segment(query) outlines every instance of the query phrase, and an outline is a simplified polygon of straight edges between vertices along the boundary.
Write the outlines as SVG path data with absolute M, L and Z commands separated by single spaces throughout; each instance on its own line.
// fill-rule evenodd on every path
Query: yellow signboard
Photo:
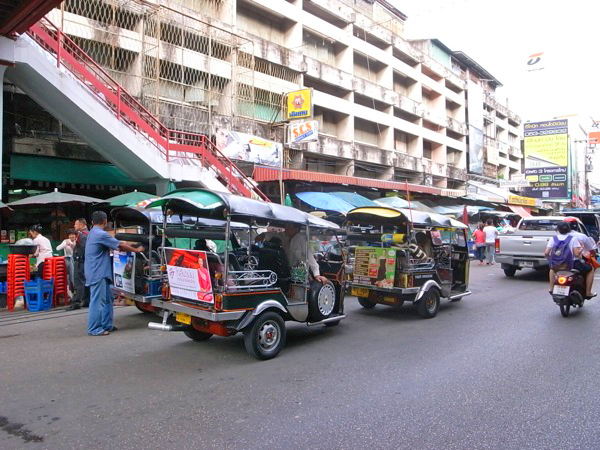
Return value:
M 524 191 L 524 196 L 547 199 L 566 199 L 570 198 L 569 189 L 570 180 L 569 173 L 569 136 L 568 119 L 556 119 L 548 121 L 524 124 L 524 141 L 525 175 L 530 184 Z
M 312 117 L 313 113 L 312 96 L 312 88 L 305 88 L 297 91 L 293 91 L 287 94 L 287 119 L 304 119 Z
M 541 167 L 552 166 L 561 166 L 566 167 L 568 164 L 568 136 L 565 134 L 549 135 L 525 137 L 525 150 L 526 158 L 530 159 L 529 167 L 534 167 L 537 165 Z
M 514 195 L 509 195 L 508 198 L 508 204 L 516 205 L 531 206 L 536 206 L 536 200 L 535 198 L 525 197 Z

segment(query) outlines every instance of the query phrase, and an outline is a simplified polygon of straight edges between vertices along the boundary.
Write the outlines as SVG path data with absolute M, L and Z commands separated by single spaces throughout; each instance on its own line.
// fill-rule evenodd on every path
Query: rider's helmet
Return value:
M 573 230 L 577 230 L 577 218 L 573 217 L 565 217 L 564 222 L 567 222 L 571 228 Z

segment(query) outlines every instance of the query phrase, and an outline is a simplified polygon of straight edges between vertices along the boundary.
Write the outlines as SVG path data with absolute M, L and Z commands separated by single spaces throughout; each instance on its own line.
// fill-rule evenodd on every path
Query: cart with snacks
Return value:
M 441 215 L 410 210 L 384 207 L 359 207 L 348 212 L 346 226 L 348 244 L 352 246 L 354 256 L 349 284 L 351 294 L 357 297 L 361 306 L 370 310 L 378 304 L 400 307 L 406 302 L 413 303 L 422 317 L 431 319 L 438 313 L 441 298 L 458 301 L 471 293 L 468 289 L 469 275 L 469 254 L 467 244 L 467 228 L 463 223 Z

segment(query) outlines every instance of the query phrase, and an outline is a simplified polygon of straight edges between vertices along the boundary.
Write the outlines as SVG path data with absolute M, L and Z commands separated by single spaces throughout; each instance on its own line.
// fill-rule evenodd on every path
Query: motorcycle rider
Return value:
M 568 222 L 563 221 L 558 224 L 557 229 L 557 235 L 550 239 L 545 250 L 545 255 L 550 261 L 550 270 L 549 274 L 550 288 L 549 292 L 552 293 L 554 287 L 555 275 L 557 271 L 570 269 L 575 266 L 575 261 L 579 260 L 582 250 L 581 241 L 574 236 L 569 234 L 571 230 L 570 226 Z M 561 263 L 557 263 L 552 256 L 554 247 L 564 247 L 562 256 L 574 258 L 570 261 L 561 260 Z
M 595 270 L 593 265 L 585 261 L 591 261 L 597 248 L 596 244 L 592 238 L 578 231 L 577 230 L 577 219 L 573 217 L 565 217 L 565 222 L 569 223 L 571 230 L 569 234 L 574 236 L 580 241 L 582 248 L 582 252 L 581 254 L 582 260 L 577 260 L 574 264 L 574 268 L 585 274 L 586 288 L 586 293 L 587 297 L 592 298 L 596 296 L 596 294 L 592 292 L 592 288 L 594 279 L 594 272 Z

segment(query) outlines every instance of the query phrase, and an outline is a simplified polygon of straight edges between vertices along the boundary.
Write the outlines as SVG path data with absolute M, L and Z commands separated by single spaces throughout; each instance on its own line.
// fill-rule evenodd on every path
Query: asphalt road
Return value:
M 348 318 L 335 328 L 289 325 L 287 346 L 275 360 L 259 362 L 246 354 L 241 336 L 214 339 L 201 343 L 190 341 L 182 334 L 147 330 L 148 318 L 132 307 L 116 309 L 116 325 L 121 329 L 107 337 L 88 337 L 85 333 L 85 312 L 54 311 L 49 313 L 0 315 L 0 448 L 186 448 L 364 448 L 457 449 L 600 448 L 599 342 L 600 306 L 594 299 L 565 320 L 548 296 L 544 276 L 531 271 L 519 273 L 514 279 L 506 279 L 498 267 L 472 266 L 472 295 L 457 303 L 443 302 L 437 318 L 423 321 L 409 305 L 397 310 L 381 306 L 369 311 L 361 309 L 354 298 L 347 299 Z

